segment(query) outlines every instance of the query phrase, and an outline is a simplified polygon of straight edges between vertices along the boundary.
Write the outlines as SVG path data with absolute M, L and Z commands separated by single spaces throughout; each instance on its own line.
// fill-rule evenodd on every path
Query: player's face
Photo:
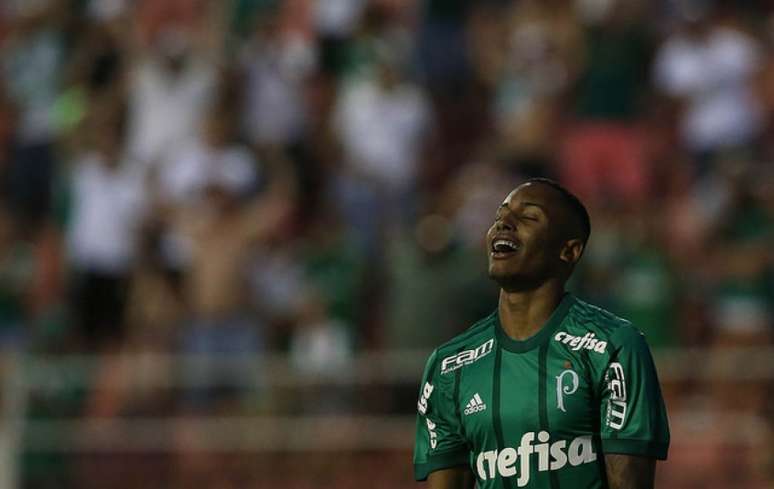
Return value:
M 489 276 L 507 290 L 530 289 L 556 275 L 559 250 L 561 245 L 558 234 L 559 210 L 555 189 L 541 183 L 528 183 L 517 188 L 509 194 L 497 210 L 494 223 L 487 232 L 488 270 Z

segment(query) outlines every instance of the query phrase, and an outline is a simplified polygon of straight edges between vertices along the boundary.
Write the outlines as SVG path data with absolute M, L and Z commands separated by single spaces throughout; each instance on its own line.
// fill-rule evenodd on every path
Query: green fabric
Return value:
M 342 233 L 328 238 L 322 237 L 304 251 L 306 277 L 316 286 L 316 290 L 320 293 L 330 315 L 349 325 L 356 324 L 360 319 L 361 292 L 365 276 L 365 264 L 364 257 L 359 248 L 353 244 L 354 240 Z
M 232 33 L 240 37 L 248 37 L 255 28 L 256 20 L 263 16 L 270 16 L 275 15 L 279 5 L 279 0 L 236 0 L 231 3 L 230 29 Z
M 757 270 L 752 270 L 742 274 L 736 273 L 728 273 L 716 284 L 712 292 L 713 300 L 716 310 L 730 307 L 743 308 L 748 312 L 758 311 L 762 317 L 769 315 L 772 310 L 772 298 L 774 298 L 774 281 L 772 277 L 770 268 L 761 267 Z M 737 209 L 732 219 L 728 219 L 728 224 L 722 233 L 723 246 L 730 246 L 734 254 L 745 253 L 747 246 L 751 253 L 761 253 L 760 249 L 770 248 L 769 243 L 774 235 L 774 222 L 762 207 L 753 202 L 746 202 Z
M 74 131 L 83 120 L 88 109 L 88 101 L 87 94 L 83 87 L 75 86 L 63 91 L 56 100 L 52 108 L 52 113 L 55 125 L 60 132 Z
M 4 256 L 0 258 L 0 330 L 14 329 L 20 330 L 25 320 L 25 309 L 26 293 L 33 279 L 35 263 L 31 248 L 22 242 L 18 242 L 10 245 Z
M 504 339 L 496 311 L 452 340 L 437 348 L 428 360 L 420 390 L 414 458 L 415 476 L 421 480 L 435 468 L 444 468 L 436 463 L 436 455 L 465 452 L 480 489 L 509 487 L 550 488 L 563 487 L 606 488 L 603 453 L 624 453 L 664 459 L 670 442 L 666 412 L 650 352 L 642 334 L 628 322 L 568 294 L 538 334 L 514 347 L 513 339 Z
M 451 20 L 463 20 L 473 4 L 472 0 L 424 0 L 424 12 L 427 18 L 434 21 Z
M 650 52 L 648 40 L 636 27 L 613 29 L 592 29 L 587 33 L 586 48 L 586 68 L 581 76 L 577 86 L 576 111 L 581 118 L 604 120 L 632 120 L 642 111 L 641 100 L 649 78 L 647 70 L 649 65 Z
M 464 450 L 455 450 L 450 452 L 433 454 L 425 464 L 414 465 L 414 474 L 416 480 L 425 480 L 431 472 L 447 468 L 468 464 L 468 453 Z
M 617 267 L 618 271 L 615 287 L 611 287 L 613 308 L 616 312 L 627 318 L 647 335 L 649 345 L 655 349 L 676 345 L 677 341 L 674 321 L 675 307 L 674 299 L 676 286 L 674 277 L 666 257 L 656 247 L 641 247 L 636 249 Z
M 649 440 L 610 439 L 603 439 L 602 444 L 604 453 L 635 455 L 644 455 L 662 460 L 666 458 L 668 450 L 668 443 L 656 442 Z

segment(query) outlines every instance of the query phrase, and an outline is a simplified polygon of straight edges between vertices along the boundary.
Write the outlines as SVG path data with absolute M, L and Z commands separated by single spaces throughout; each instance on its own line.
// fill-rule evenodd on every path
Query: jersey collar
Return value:
M 544 343 L 564 320 L 569 309 L 575 300 L 571 293 L 565 293 L 562 299 L 545 324 L 532 336 L 524 340 L 515 340 L 509 337 L 502 328 L 497 309 L 494 314 L 496 336 L 499 344 L 505 349 L 512 352 L 521 353 L 531 350 Z

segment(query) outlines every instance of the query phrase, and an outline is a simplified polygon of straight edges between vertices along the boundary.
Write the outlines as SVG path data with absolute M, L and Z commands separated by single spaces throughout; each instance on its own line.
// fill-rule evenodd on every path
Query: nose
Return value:
M 498 232 L 504 231 L 507 232 L 511 232 L 515 230 L 515 226 L 511 223 L 509 222 L 505 219 L 502 219 L 495 223 L 495 231 Z

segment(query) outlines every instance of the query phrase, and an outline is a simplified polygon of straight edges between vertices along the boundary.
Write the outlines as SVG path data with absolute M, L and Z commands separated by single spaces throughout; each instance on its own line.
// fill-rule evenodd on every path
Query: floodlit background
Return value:
M 659 488 L 774 488 L 774 262 L 774 9 L 768 1 L 475 0 L 1 0 L 0 16 L 0 488 L 328 489 L 413 487 L 411 459 L 416 393 L 428 351 L 494 309 L 497 290 L 486 278 L 482 238 L 502 197 L 527 176 L 553 176 L 581 196 L 592 213 L 591 243 L 571 286 L 578 295 L 633 320 L 646 334 L 656 357 L 672 424 L 670 461 L 658 465 Z

